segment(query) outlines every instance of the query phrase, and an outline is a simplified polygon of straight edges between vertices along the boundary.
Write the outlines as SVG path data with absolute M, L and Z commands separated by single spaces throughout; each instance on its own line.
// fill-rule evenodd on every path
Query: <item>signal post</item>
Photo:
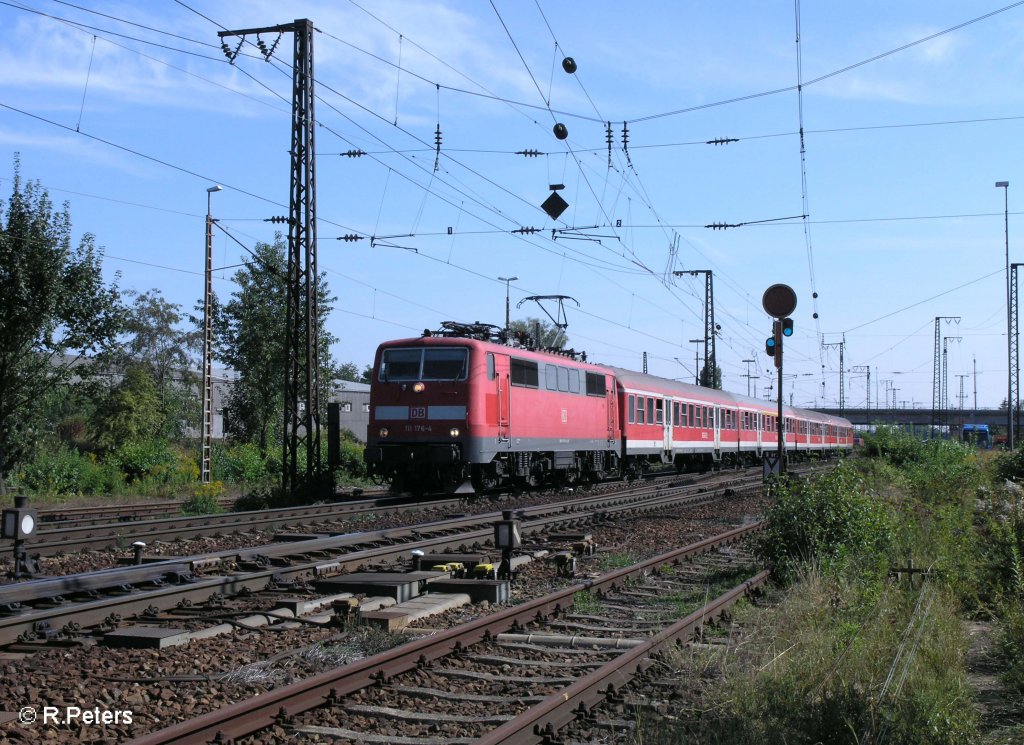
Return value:
M 766 478 L 771 474 L 782 476 L 786 471 L 785 431 L 783 411 L 783 339 L 793 335 L 793 321 L 788 316 L 795 310 L 797 303 L 796 293 L 789 286 L 782 284 L 774 284 L 763 293 L 762 306 L 769 315 L 774 317 L 771 336 L 766 339 L 766 353 L 774 359 L 774 364 L 778 371 L 778 395 L 777 426 L 778 448 L 774 457 L 764 452 L 764 474 Z

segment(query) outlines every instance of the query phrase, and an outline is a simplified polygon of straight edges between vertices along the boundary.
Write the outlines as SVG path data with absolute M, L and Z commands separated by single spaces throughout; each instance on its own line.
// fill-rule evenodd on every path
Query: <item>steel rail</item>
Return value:
M 324 521 L 349 517 L 368 512 L 396 512 L 429 509 L 448 509 L 466 507 L 466 500 L 449 497 L 427 501 L 406 497 L 387 497 L 377 499 L 239 512 L 144 520 L 72 527 L 59 527 L 40 531 L 25 547 L 29 553 L 47 556 L 89 549 L 105 549 L 136 541 L 151 543 L 157 541 L 169 542 L 182 537 L 214 536 L 228 532 L 240 532 L 259 529 L 275 529 L 308 521 Z M 651 482 L 642 486 L 575 498 L 583 510 L 591 501 L 616 498 L 637 499 L 670 487 Z M 700 488 L 701 481 L 684 480 L 673 484 L 671 488 Z
M 652 656 L 678 641 L 691 639 L 707 620 L 717 619 L 737 601 L 765 583 L 771 573 L 765 570 L 718 597 L 703 607 L 597 669 L 506 723 L 475 741 L 474 745 L 530 745 L 553 740 L 556 733 L 571 723 L 583 712 L 594 708 L 614 695 L 652 664 Z
M 379 683 L 512 629 L 572 607 L 576 592 L 605 591 L 623 587 L 629 579 L 642 575 L 667 564 L 677 564 L 691 557 L 740 540 L 765 526 L 760 522 L 738 528 L 568 588 L 431 636 L 420 639 L 366 659 L 304 679 L 135 739 L 135 745 L 177 744 L 182 745 L 227 741 L 246 736 L 287 719 L 298 713 L 340 700 L 343 696 Z
M 106 623 L 153 608 L 162 610 L 175 606 L 180 599 L 202 602 L 214 594 L 234 595 L 243 590 L 261 590 L 273 581 L 290 581 L 357 570 L 373 562 L 397 562 L 416 548 L 427 553 L 448 551 L 453 544 L 464 550 L 467 545 L 480 546 L 493 538 L 493 523 L 502 513 L 489 513 L 471 518 L 458 518 L 415 526 L 308 540 L 193 557 L 187 563 L 195 571 L 230 563 L 293 559 L 307 559 L 291 566 L 281 565 L 250 572 L 198 579 L 127 595 L 94 599 L 79 603 L 60 603 L 52 607 L 13 610 L 9 615 L 0 615 L 0 645 L 38 637 L 61 630 Z M 658 496 L 639 501 L 616 497 L 590 511 L 580 510 L 576 502 L 523 508 L 528 521 L 521 524 L 520 530 L 524 537 L 576 525 L 628 511 L 654 511 L 681 504 L 704 504 L 720 496 L 717 492 L 707 491 L 697 494 L 670 494 L 663 491 Z M 155 563 L 150 571 L 158 571 L 158 566 L 176 567 L 185 562 L 179 558 Z M 30 583 L 7 586 L 12 597 L 19 596 Z M 339 555 L 308 561 L 309 556 L 323 555 L 332 551 L 343 551 Z M 74 579 L 72 579 L 66 594 L 77 592 Z M 438 535 L 422 539 L 432 528 L 437 529 Z M 125 574 L 138 571 L 139 567 L 126 567 Z M 353 550 L 356 546 L 374 544 L 372 548 Z M 46 590 L 51 591 L 57 586 L 47 581 Z M 116 577 L 115 570 L 107 570 L 108 577 Z M 115 588 L 125 583 L 110 582 Z M 5 590 L 0 587 L 0 602 Z

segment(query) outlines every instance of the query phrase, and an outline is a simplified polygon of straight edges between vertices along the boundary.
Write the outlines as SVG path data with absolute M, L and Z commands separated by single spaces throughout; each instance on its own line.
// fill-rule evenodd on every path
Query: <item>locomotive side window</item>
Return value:
M 605 379 L 603 375 L 587 372 L 585 376 L 586 380 L 586 395 L 605 397 Z M 631 401 L 634 397 L 630 395 Z M 632 423 L 632 419 L 629 421 Z
M 579 370 L 571 369 L 568 372 L 569 393 L 580 393 L 580 383 Z
M 487 377 L 488 380 L 494 380 L 496 372 L 495 367 L 495 361 L 493 353 L 488 352 L 486 355 Z
M 628 424 L 635 424 L 635 412 L 636 396 L 633 394 L 628 394 Z M 588 383 L 589 381 L 589 374 L 588 375 Z
M 568 392 L 569 388 L 569 369 L 558 365 L 557 369 L 558 390 L 562 392 Z
M 538 366 L 536 362 L 513 358 L 510 360 L 511 384 L 515 386 L 534 388 L 539 388 L 539 375 Z
M 549 365 L 545 365 L 545 386 L 547 390 L 556 391 L 558 390 L 557 377 L 558 372 L 556 366 L 548 364 Z

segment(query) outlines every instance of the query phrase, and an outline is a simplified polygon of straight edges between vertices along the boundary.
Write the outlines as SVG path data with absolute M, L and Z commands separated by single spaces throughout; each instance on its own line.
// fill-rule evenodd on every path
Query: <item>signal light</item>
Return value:
M 784 336 L 789 337 L 793 335 L 794 327 L 793 320 L 787 317 L 782 319 L 782 332 Z
M 776 340 L 773 336 L 767 338 L 765 344 L 766 354 L 769 356 L 774 357 L 776 352 Z

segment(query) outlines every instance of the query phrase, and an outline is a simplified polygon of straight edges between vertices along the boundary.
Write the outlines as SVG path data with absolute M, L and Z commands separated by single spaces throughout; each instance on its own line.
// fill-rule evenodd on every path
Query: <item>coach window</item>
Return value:
M 495 369 L 495 361 L 493 353 L 488 352 L 486 356 L 487 380 L 494 380 L 496 372 Z
M 635 424 L 635 404 L 636 403 L 634 394 L 628 394 L 628 424 Z M 589 379 L 589 373 L 588 375 L 588 381 Z
M 657 399 L 655 402 L 655 423 L 661 425 L 659 424 L 664 424 L 663 403 L 662 399 Z
M 562 392 L 568 392 L 569 388 L 569 369 L 558 365 L 557 372 L 558 390 Z
M 655 423 L 654 411 L 654 407 L 655 401 L 653 397 L 647 397 L 647 421 L 650 425 Z
M 569 378 L 569 392 L 578 394 L 580 391 L 580 385 L 579 370 L 573 369 L 568 370 Z
M 645 397 L 637 395 L 636 424 L 645 424 Z
M 586 386 L 586 394 L 590 396 L 605 396 L 605 379 L 604 375 L 588 372 L 585 374 Z M 632 394 L 629 399 L 633 399 Z
M 679 420 L 680 426 L 686 427 L 689 426 L 688 421 L 688 405 L 685 403 L 680 403 L 680 418 Z
M 698 408 L 693 404 L 689 404 L 689 427 L 698 427 L 697 418 Z
M 510 360 L 511 384 L 515 386 L 534 388 L 539 388 L 539 373 L 537 363 L 531 361 L 514 358 Z

